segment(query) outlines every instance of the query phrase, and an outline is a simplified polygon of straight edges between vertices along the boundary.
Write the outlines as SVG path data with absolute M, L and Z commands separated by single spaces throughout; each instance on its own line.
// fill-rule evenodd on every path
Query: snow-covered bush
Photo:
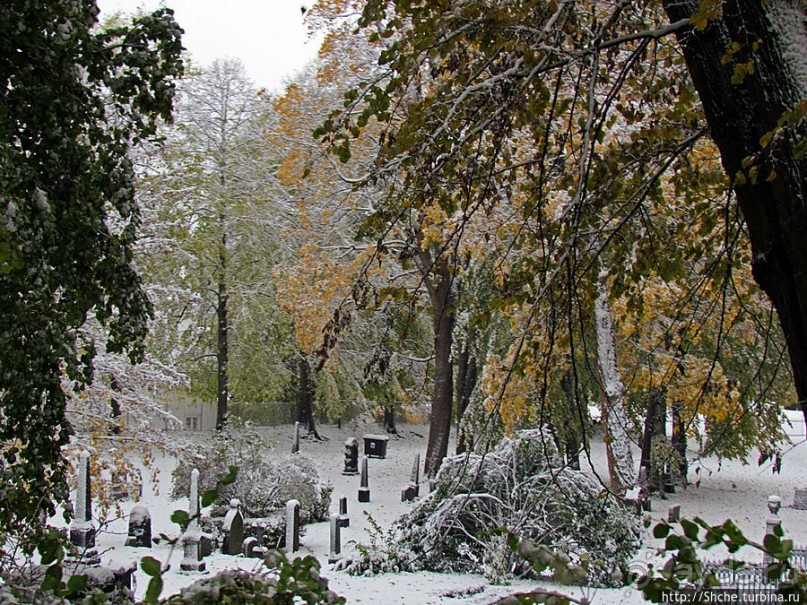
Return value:
M 615 578 L 625 571 L 639 543 L 639 521 L 636 515 L 604 494 L 601 486 L 587 474 L 564 467 L 549 431 L 529 430 L 520 432 L 516 439 L 505 439 L 488 455 L 455 456 L 445 460 L 438 475 L 435 490 L 394 524 L 395 539 L 387 542 L 388 557 L 404 569 L 480 573 L 499 579 L 504 575 L 529 575 L 530 565 L 510 549 L 498 530 L 504 529 L 568 555 L 573 565 L 588 560 L 589 570 L 586 582 L 594 587 L 616 584 Z M 367 560 L 354 563 L 354 571 L 361 572 L 374 567 L 379 570 L 377 562 L 372 567 Z
M 217 576 L 200 580 L 182 590 L 180 594 L 165 601 L 166 605 L 208 605 L 230 603 L 246 605 L 287 605 L 298 603 L 338 605 L 345 603 L 345 599 L 337 595 L 328 588 L 328 581 L 319 575 L 320 567 L 318 561 L 312 556 L 289 561 L 281 551 L 270 553 L 265 561 L 266 569 L 258 573 L 239 570 L 229 570 L 221 572 Z
M 212 513 L 226 514 L 226 502 L 233 498 L 239 499 L 246 517 L 260 517 L 271 516 L 272 512 L 284 507 L 288 500 L 295 499 L 301 503 L 301 521 L 305 523 L 326 520 L 329 511 L 332 486 L 321 484 L 314 461 L 298 454 L 275 460 L 269 460 L 262 454 L 273 445 L 255 432 L 247 429 L 227 429 L 215 437 L 213 447 L 200 447 L 193 455 L 181 460 L 173 474 L 172 498 L 188 497 L 190 476 L 193 467 L 200 470 L 200 492 L 215 488 L 217 478 L 226 475 L 232 465 L 238 469 L 235 483 L 219 487 L 219 501 L 225 505 Z

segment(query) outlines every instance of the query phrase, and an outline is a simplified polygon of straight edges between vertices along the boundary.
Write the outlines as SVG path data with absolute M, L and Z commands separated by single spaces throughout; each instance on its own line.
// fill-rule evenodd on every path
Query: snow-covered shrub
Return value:
M 301 503 L 301 521 L 305 523 L 326 520 L 329 511 L 332 486 L 321 484 L 314 461 L 298 454 L 275 460 L 267 460 L 263 452 L 272 447 L 271 443 L 253 431 L 246 429 L 229 429 L 216 436 L 212 447 L 200 447 L 193 455 L 181 460 L 173 474 L 172 498 L 188 497 L 190 476 L 193 467 L 200 470 L 200 492 L 215 488 L 217 478 L 227 474 L 229 467 L 234 466 L 238 469 L 236 482 L 219 487 L 219 501 L 224 504 L 212 513 L 224 515 L 227 509 L 226 505 L 232 497 L 239 499 L 246 517 L 260 517 L 271 516 L 272 512 L 284 507 L 288 500 L 295 499 Z
M 209 605 L 231 603 L 245 605 L 289 605 L 293 603 L 299 603 L 335 605 L 344 604 L 346 600 L 329 590 L 327 580 L 319 575 L 320 567 L 318 561 L 312 556 L 289 561 L 281 551 L 269 553 L 265 561 L 266 568 L 258 573 L 239 570 L 226 570 L 214 577 L 202 579 L 182 590 L 180 594 L 165 601 L 166 605 Z
M 595 586 L 613 585 L 620 572 L 625 573 L 639 542 L 639 521 L 636 515 L 603 494 L 601 486 L 586 473 L 565 468 L 549 431 L 529 430 L 520 432 L 516 439 L 505 439 L 487 455 L 454 456 L 445 460 L 438 475 L 435 490 L 395 523 L 396 539 L 390 555 L 406 569 L 413 571 L 423 569 L 435 571 L 485 573 L 490 577 L 501 576 L 504 570 L 513 575 L 529 575 L 530 565 L 506 547 L 499 530 L 504 529 L 569 556 L 573 564 L 589 560 L 588 584 Z M 364 561 L 357 561 L 353 571 L 361 572 L 368 567 Z

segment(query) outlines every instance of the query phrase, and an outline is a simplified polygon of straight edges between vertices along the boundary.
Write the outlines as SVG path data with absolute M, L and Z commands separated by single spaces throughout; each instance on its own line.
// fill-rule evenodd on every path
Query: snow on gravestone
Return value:
M 286 548 L 287 552 L 292 553 L 297 552 L 300 548 L 300 501 L 293 499 L 287 502 L 286 507 Z
M 341 550 L 341 530 L 342 526 L 338 515 L 335 514 L 330 516 L 330 546 L 328 562 L 332 564 L 337 562 L 340 558 Z
M 358 493 L 358 501 L 361 503 L 370 503 L 369 475 L 368 466 L 368 458 L 366 455 L 362 457 L 362 463 L 360 483 L 360 487 Z
M 152 548 L 152 530 L 151 517 L 148 509 L 145 506 L 139 505 L 132 508 L 129 518 L 127 538 L 124 546 Z
M 342 474 L 347 475 L 355 475 L 359 473 L 358 465 L 359 447 L 358 439 L 354 438 L 350 438 L 345 441 L 345 452 L 344 469 Z
M 242 551 L 242 545 L 244 538 L 244 521 L 243 516 L 240 510 L 240 501 L 234 498 L 230 500 L 230 508 L 225 516 L 223 524 L 224 539 L 222 546 L 222 553 L 229 555 L 239 555 Z
M 183 538 L 183 558 L 180 564 L 180 569 L 184 571 L 193 571 L 200 572 L 206 570 L 206 564 L 202 561 L 201 540 L 199 525 L 200 504 L 199 499 L 199 473 L 198 469 L 193 469 L 191 475 L 189 501 L 189 523 Z
M 76 496 L 75 515 L 70 525 L 69 538 L 71 543 L 79 549 L 82 561 L 88 565 L 97 565 L 101 562 L 95 547 L 95 528 L 92 521 L 92 505 L 90 467 L 90 454 L 86 451 L 81 451 L 78 469 L 78 484 Z

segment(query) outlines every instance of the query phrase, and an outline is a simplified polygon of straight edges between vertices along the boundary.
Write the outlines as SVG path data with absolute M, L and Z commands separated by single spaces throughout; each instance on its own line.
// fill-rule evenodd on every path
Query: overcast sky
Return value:
M 203 66 L 218 58 L 237 58 L 242 61 L 249 76 L 257 86 L 280 92 L 285 77 L 291 76 L 316 55 L 318 41 L 310 40 L 301 13 L 301 0 L 98 0 L 102 19 L 114 11 L 132 12 L 138 9 L 153 10 L 164 4 L 175 10 L 175 17 L 184 30 L 183 44 L 192 56 L 194 64 Z

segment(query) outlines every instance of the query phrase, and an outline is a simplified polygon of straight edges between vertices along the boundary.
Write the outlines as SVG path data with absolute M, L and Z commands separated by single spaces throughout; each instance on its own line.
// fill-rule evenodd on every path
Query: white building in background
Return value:
M 184 430 L 195 431 L 209 431 L 215 429 L 216 419 L 216 405 L 212 402 L 204 402 L 185 394 L 177 393 L 165 400 L 164 405 L 165 409 L 176 417 L 182 424 Z

